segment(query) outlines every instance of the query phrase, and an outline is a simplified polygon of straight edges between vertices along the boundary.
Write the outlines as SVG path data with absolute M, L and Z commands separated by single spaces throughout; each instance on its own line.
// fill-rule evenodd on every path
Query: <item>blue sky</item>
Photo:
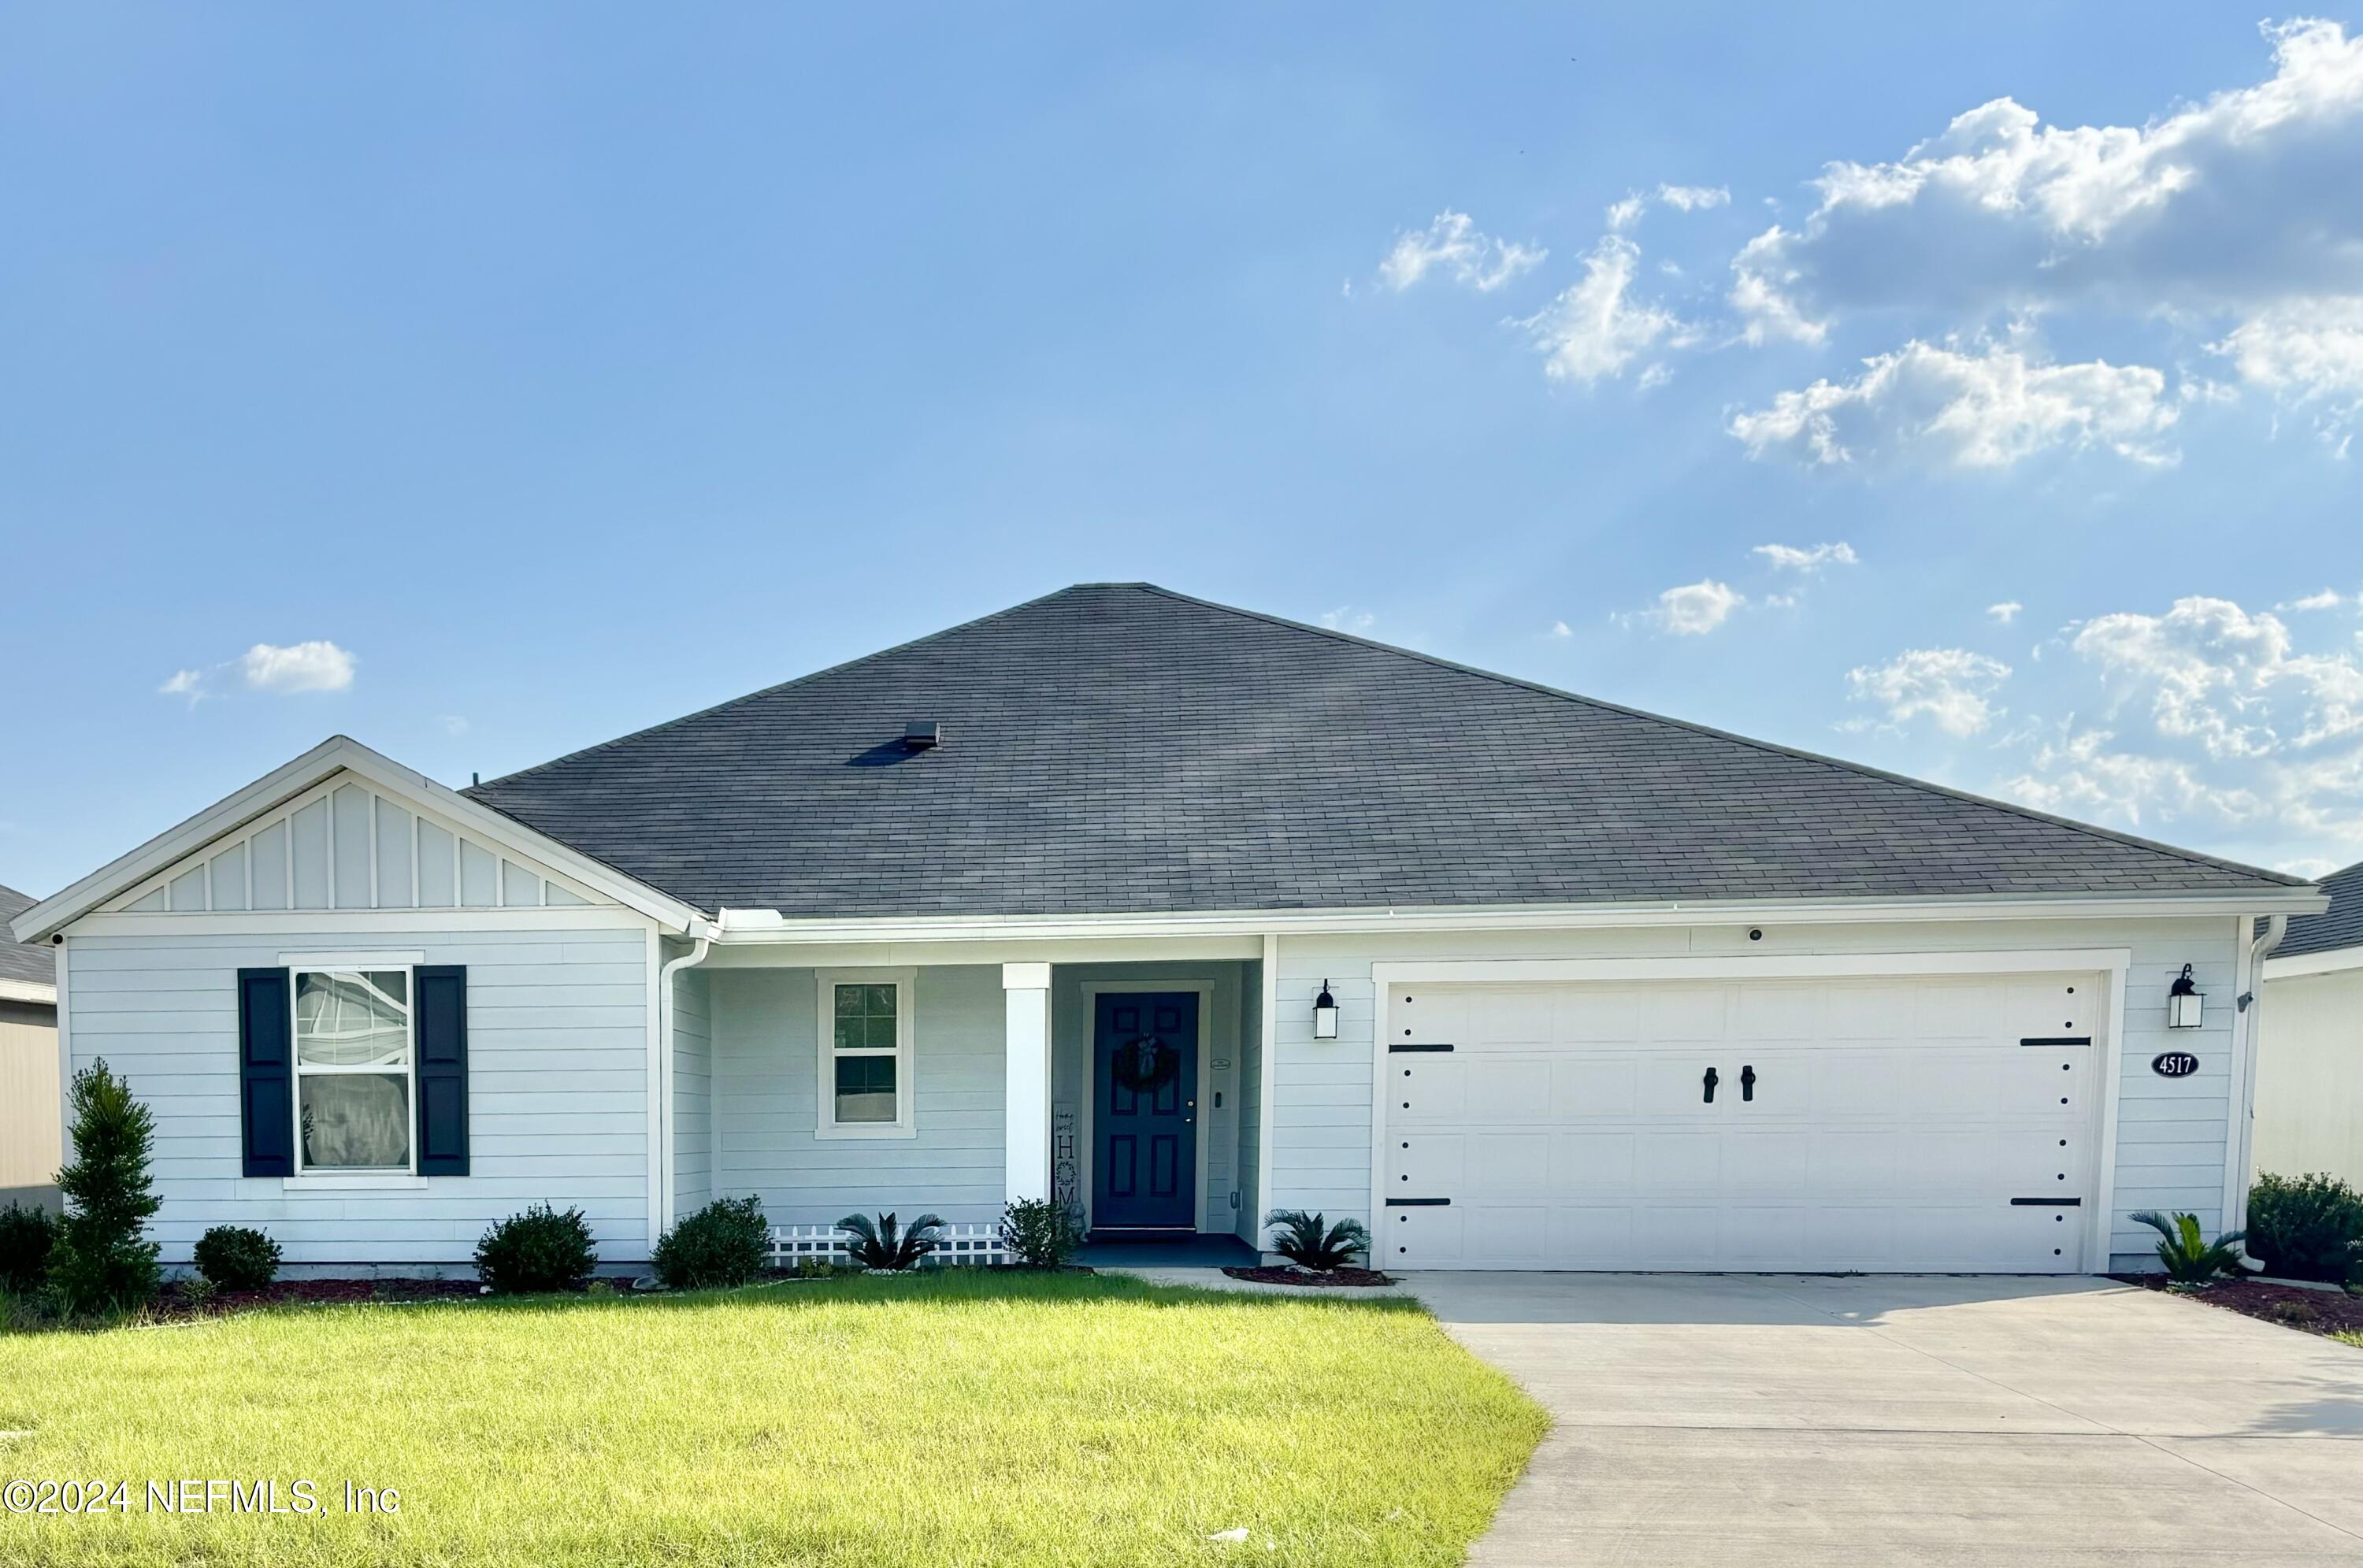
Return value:
M 421 12 L 20 8 L 0 26 L 0 569 L 10 724 L 0 780 L 0 881 L 44 894 L 338 730 L 452 783 L 505 771 L 1082 580 L 1141 579 L 2268 864 L 2317 871 L 2363 856 L 2363 531 L 2351 431 L 2363 393 L 2363 17 L 2258 21 L 2224 6 L 1693 7 L 1665 4 L 1612 17 L 1587 8 L 1077 7 L 871 14 L 585 6 Z

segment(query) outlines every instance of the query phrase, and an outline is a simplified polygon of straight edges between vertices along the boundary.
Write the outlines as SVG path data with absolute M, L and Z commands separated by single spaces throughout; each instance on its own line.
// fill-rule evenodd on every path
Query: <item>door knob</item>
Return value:
M 1708 1066 L 1703 1077 L 1703 1103 L 1713 1104 L 1719 1079 L 1718 1073 L 1714 1066 Z

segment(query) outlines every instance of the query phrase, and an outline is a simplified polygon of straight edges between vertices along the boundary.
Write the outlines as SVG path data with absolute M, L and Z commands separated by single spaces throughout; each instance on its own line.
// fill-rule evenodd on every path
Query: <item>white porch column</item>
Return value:
M 1005 1195 L 1009 1200 L 1051 1197 L 1049 1117 L 1051 1084 L 1050 965 L 1047 963 L 1011 963 L 1003 965 L 1005 1008 L 1005 1066 L 1004 1098 Z

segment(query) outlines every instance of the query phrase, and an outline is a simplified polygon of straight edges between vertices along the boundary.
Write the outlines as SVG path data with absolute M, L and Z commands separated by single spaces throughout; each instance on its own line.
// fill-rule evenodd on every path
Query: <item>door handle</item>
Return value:
M 1714 1103 L 1715 1091 L 1720 1078 L 1715 1068 L 1711 1066 L 1706 1070 L 1703 1077 L 1703 1103 L 1710 1104 Z
M 1744 1101 L 1752 1101 L 1757 1075 L 1751 1065 L 1744 1065 L 1741 1078 Z

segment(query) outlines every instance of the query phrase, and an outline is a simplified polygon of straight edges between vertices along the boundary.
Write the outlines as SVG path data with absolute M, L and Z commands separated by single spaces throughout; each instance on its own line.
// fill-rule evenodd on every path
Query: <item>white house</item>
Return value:
M 2291 878 L 1144 585 L 1085 585 L 458 793 L 338 736 L 18 917 L 19 938 L 52 944 L 70 1061 L 108 1060 L 156 1110 L 167 1261 L 214 1222 L 260 1224 L 303 1266 L 463 1266 L 483 1227 L 538 1198 L 583 1207 L 611 1264 L 644 1260 L 655 1232 L 715 1195 L 759 1194 L 778 1223 L 823 1225 L 857 1208 L 989 1224 L 1010 1196 L 1069 1197 L 1103 1236 L 1259 1236 L 1266 1212 L 1295 1207 L 1370 1220 L 1381 1264 L 1429 1268 L 2092 1271 L 2148 1262 L 2134 1209 L 2190 1209 L 2211 1230 L 2239 1222 L 2248 1171 L 2249 992 L 2269 933 L 2325 901 Z
M 2331 905 L 2325 912 L 2291 921 L 2286 939 L 2265 962 L 2263 1016 L 2256 1106 L 2256 1168 L 2286 1176 L 2327 1172 L 2363 1186 L 2363 865 L 2357 864 L 2323 879 Z

